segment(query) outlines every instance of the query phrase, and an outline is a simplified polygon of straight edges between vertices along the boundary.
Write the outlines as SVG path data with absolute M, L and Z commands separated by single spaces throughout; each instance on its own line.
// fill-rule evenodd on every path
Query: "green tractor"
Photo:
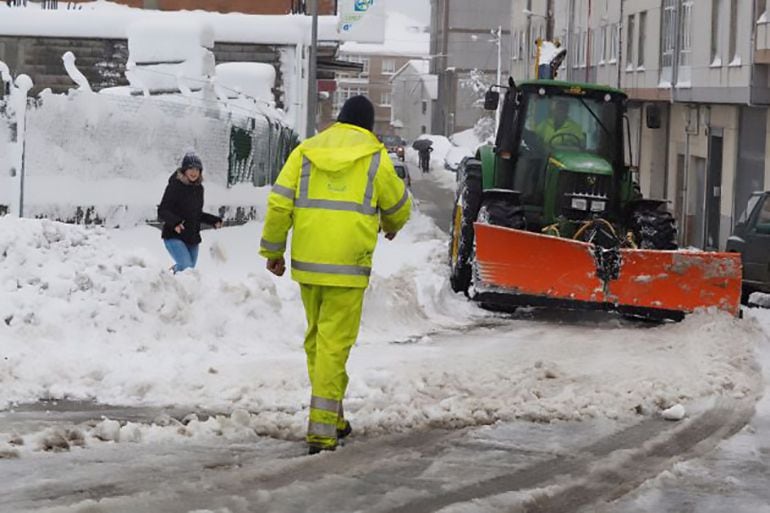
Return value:
M 516 84 L 509 78 L 494 145 L 481 146 L 474 159 L 467 159 L 458 171 L 458 187 L 452 221 L 450 252 L 450 280 L 453 291 L 464 293 L 486 305 L 504 307 L 524 305 L 617 310 L 635 315 L 676 318 L 696 307 L 714 305 L 734 312 L 741 287 L 735 288 L 734 259 L 712 258 L 677 251 L 675 220 L 662 200 L 643 199 L 635 179 L 635 171 L 626 161 L 629 122 L 625 116 L 627 97 L 623 91 L 605 86 L 549 80 L 533 80 Z M 484 107 L 496 111 L 499 101 L 498 91 L 488 91 Z M 722 267 L 716 277 L 702 266 L 712 263 Z M 687 273 L 675 273 L 683 258 Z M 740 284 L 740 264 L 736 269 Z

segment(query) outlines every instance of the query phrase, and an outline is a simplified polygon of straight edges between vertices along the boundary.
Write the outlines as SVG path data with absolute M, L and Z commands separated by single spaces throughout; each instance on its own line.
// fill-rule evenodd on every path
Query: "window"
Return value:
M 368 76 L 369 72 L 369 59 L 360 55 L 347 55 L 341 57 L 342 59 L 350 62 L 359 63 L 363 65 L 363 71 L 357 76 Z
M 756 7 L 757 23 L 763 23 L 767 22 L 767 9 L 766 0 L 756 0 Z
M 618 44 L 618 26 L 616 23 L 611 25 L 609 29 L 610 33 L 609 56 L 609 62 L 614 64 L 617 60 Z
M 572 67 L 577 68 L 580 63 L 580 32 L 576 32 L 572 34 L 573 48 L 570 48 L 568 52 L 572 54 Z
M 730 64 L 740 64 L 740 58 L 737 51 L 737 6 L 737 2 L 730 2 L 730 22 L 729 45 L 729 51 L 728 55 L 731 60 Z
M 383 106 L 389 107 L 392 103 L 391 97 L 391 93 L 392 92 L 389 91 L 385 92 L 381 92 L 380 97 L 380 105 Z
M 421 111 L 423 115 L 427 114 L 427 108 L 428 104 L 427 100 L 422 100 L 421 105 Z
M 647 12 L 639 12 L 638 35 L 637 60 L 637 67 L 643 67 L 645 64 L 645 51 L 644 53 L 646 30 L 646 22 Z
M 598 62 L 599 64 L 603 64 L 607 58 L 607 25 L 600 27 L 599 36 L 599 41 L 597 47 L 599 57 Z
M 368 95 L 368 91 L 366 87 L 352 86 L 339 86 L 335 94 L 335 118 L 337 113 L 338 113 L 344 103 L 348 98 L 359 95 Z
M 427 133 L 427 129 L 425 125 L 422 125 L 421 128 L 421 133 L 423 134 Z
M 720 51 L 721 43 L 720 19 L 720 15 L 722 8 L 723 0 L 712 0 L 711 25 L 711 66 L 717 66 L 721 65 Z
M 681 9 L 681 19 L 680 28 L 681 26 L 680 41 L 679 65 L 689 67 L 691 64 L 692 42 L 692 12 L 693 0 L 686 0 L 682 2 Z
M 394 59 L 383 59 L 382 62 L 382 74 L 391 74 L 395 73 L 396 69 L 396 64 Z
M 634 49 L 635 27 L 635 15 L 630 15 L 627 19 L 627 40 L 626 57 L 627 69 L 631 69 L 633 65 L 634 59 Z
M 661 68 L 671 68 L 673 64 L 676 36 L 676 0 L 664 0 L 661 24 L 662 22 L 661 37 Z

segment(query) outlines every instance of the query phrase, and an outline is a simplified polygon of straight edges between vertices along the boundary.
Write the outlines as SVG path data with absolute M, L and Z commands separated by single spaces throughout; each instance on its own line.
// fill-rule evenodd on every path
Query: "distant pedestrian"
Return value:
M 351 434 L 350 424 L 344 416 L 342 403 L 348 383 L 346 364 L 350 351 L 358 336 L 364 293 L 369 281 L 373 255 L 380 229 L 390 241 L 407 221 L 410 213 L 411 201 L 404 183 L 397 175 L 385 148 L 372 132 L 375 112 L 372 104 L 365 96 L 354 96 L 345 102 L 334 125 L 304 142 L 292 152 L 277 179 L 268 200 L 268 208 L 259 253 L 267 259 L 267 269 L 278 276 L 283 275 L 286 265 L 284 258 L 288 231 L 292 229 L 291 258 L 292 278 L 299 283 L 307 320 L 307 328 L 304 344 L 310 381 L 312 387 L 307 440 L 310 454 L 335 449 L 339 439 Z
M 422 146 L 418 151 L 419 160 L 421 169 L 423 173 L 428 173 L 430 170 L 430 155 L 434 149 L 430 146 Z
M 158 218 L 164 222 L 162 236 L 165 246 L 175 263 L 172 269 L 175 273 L 190 268 L 194 268 L 197 262 L 199 244 L 201 240 L 200 231 L 202 222 L 219 229 L 222 225 L 222 218 L 203 212 L 204 192 L 202 181 L 203 166 L 199 157 L 193 152 L 189 152 L 184 155 L 180 166 L 170 177 L 158 209 Z

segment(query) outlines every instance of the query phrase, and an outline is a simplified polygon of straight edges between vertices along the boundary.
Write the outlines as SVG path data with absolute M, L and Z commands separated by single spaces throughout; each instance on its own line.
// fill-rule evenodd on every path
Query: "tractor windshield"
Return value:
M 521 192 L 525 203 L 542 204 L 543 183 L 545 170 L 548 159 L 554 152 L 566 151 L 592 155 L 605 159 L 608 163 L 613 164 L 617 159 L 621 139 L 617 133 L 617 122 L 619 114 L 618 102 L 576 95 L 541 95 L 533 92 L 526 93 L 522 106 L 523 123 L 522 132 L 514 176 L 514 188 Z
M 613 102 L 607 102 L 596 99 L 579 96 L 542 96 L 533 93 L 529 98 L 524 129 L 523 144 L 531 144 L 531 149 L 539 148 L 547 153 L 559 150 L 571 150 L 591 153 L 604 158 L 609 162 L 614 162 L 617 148 L 615 124 L 617 119 L 617 105 Z

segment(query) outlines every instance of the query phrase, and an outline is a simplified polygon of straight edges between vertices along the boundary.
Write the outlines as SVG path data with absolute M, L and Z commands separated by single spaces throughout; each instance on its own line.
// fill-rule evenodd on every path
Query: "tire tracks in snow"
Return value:
M 516 513 L 561 513 L 565 511 L 579 511 L 591 505 L 590 511 L 622 496 L 679 461 L 703 454 L 713 449 L 721 441 L 737 432 L 748 423 L 754 412 L 754 401 L 738 401 L 731 404 L 724 403 L 676 425 L 661 419 L 647 419 L 571 454 L 558 456 L 525 468 L 428 498 L 410 502 L 387 511 L 388 513 L 433 512 L 454 504 L 483 500 L 512 491 L 529 492 L 530 497 L 507 510 Z

